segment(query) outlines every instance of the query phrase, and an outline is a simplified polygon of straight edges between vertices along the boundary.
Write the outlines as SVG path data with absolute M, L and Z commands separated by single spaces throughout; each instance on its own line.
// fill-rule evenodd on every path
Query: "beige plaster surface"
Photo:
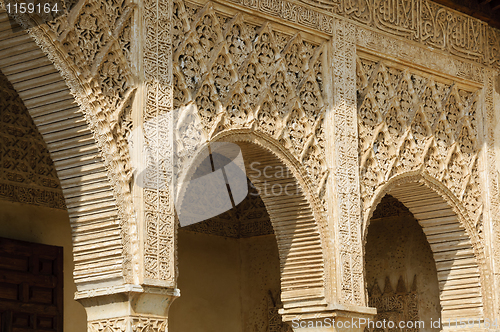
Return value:
M 63 247 L 64 263 L 64 331 L 69 332 L 87 332 L 86 314 L 85 310 L 81 304 L 74 300 L 74 295 L 76 288 L 73 279 L 73 267 L 72 240 L 70 224 L 67 212 L 62 210 L 0 200 L 0 237 Z
M 240 286 L 239 268 L 240 264 L 238 240 L 216 236 L 188 232 L 178 231 L 178 266 L 179 272 L 178 287 L 181 292 L 181 297 L 175 300 L 169 310 L 169 332 L 241 332 L 241 309 L 239 292 Z
M 181 297 L 174 301 L 169 311 L 169 332 L 266 332 L 268 328 L 268 305 L 278 299 L 280 286 L 278 249 L 274 235 L 267 235 L 242 239 L 228 238 L 179 230 L 178 235 L 179 239 L 178 246 L 179 277 L 178 281 Z

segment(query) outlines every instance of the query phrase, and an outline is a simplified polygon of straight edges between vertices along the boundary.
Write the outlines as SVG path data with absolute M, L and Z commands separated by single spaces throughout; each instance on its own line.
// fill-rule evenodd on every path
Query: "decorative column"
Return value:
M 330 59 L 331 63 L 330 74 L 333 80 L 332 107 L 327 111 L 326 118 L 327 141 L 326 152 L 329 169 L 328 206 L 328 222 L 332 233 L 335 269 L 329 282 L 331 288 L 329 304 L 323 311 L 309 314 L 303 313 L 295 318 L 291 317 L 283 317 L 295 331 L 334 331 L 339 330 L 362 331 L 370 318 L 375 317 L 376 309 L 367 307 L 364 282 L 361 234 L 361 220 L 359 179 L 356 90 L 356 53 L 355 26 L 342 19 L 337 19 L 330 48 Z
M 482 152 L 485 163 L 484 167 L 483 180 L 486 185 L 484 189 L 485 195 L 484 200 L 485 204 L 484 213 L 484 235 L 485 263 L 488 270 L 492 271 L 483 276 L 483 289 L 487 290 L 483 296 L 483 302 L 485 306 L 484 317 L 492 321 L 500 318 L 500 298 L 498 294 L 498 289 L 500 284 L 500 195 L 498 170 L 499 168 L 498 162 L 500 158 L 496 155 L 499 151 L 495 144 L 496 132 L 499 126 L 498 111 L 496 115 L 494 110 L 498 110 L 500 99 L 499 77 L 496 71 L 486 69 L 484 77 L 484 126 L 483 131 L 486 147 Z
M 140 331 L 163 332 L 168 331 L 167 324 L 168 310 L 174 299 L 180 295 L 175 286 L 175 213 L 168 185 L 172 148 L 169 144 L 170 124 L 168 117 L 172 114 L 172 55 L 171 40 L 172 0 L 148 0 L 137 1 L 134 12 L 132 27 L 132 42 L 130 58 L 132 70 L 130 80 L 135 86 L 135 96 L 131 105 L 133 131 L 129 140 L 131 158 L 134 174 L 131 180 L 135 222 L 131 223 L 128 240 L 133 248 L 131 261 L 126 262 L 132 277 L 110 285 L 103 285 L 100 289 L 80 290 L 76 295 L 76 299 L 85 306 L 88 318 L 88 330 L 94 332 L 125 332 Z

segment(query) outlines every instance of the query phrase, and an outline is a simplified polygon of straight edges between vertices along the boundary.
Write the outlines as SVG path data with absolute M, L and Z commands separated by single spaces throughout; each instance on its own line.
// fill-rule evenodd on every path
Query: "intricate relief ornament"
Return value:
M 500 63 L 500 31 L 479 20 L 457 12 L 427 0 L 399 0 L 395 1 L 383 0 L 358 0 L 354 1 L 338 0 L 323 1 L 319 0 L 301 0 L 299 1 L 351 19 L 369 27 L 373 27 L 385 32 L 443 50 L 457 56 L 484 64 L 498 67 Z
M 377 309 L 377 316 L 373 319 L 376 321 L 391 321 L 395 322 L 397 327 L 399 322 L 415 322 L 419 320 L 418 310 L 419 310 L 416 280 L 417 276 L 415 275 L 410 289 L 407 288 L 401 275 L 399 279 L 395 291 L 388 276 L 386 277 L 384 286 L 382 292 L 379 286 L 377 280 L 369 290 L 369 306 Z M 387 328 L 383 329 L 364 328 L 366 332 L 377 331 L 390 331 L 392 330 Z M 405 331 L 412 332 L 416 332 L 420 330 L 417 328 L 406 328 Z
M 492 254 L 495 264 L 500 264 L 500 232 L 498 231 L 500 228 L 500 187 L 499 175 L 496 159 L 495 137 L 496 125 L 495 127 L 496 112 L 494 99 L 495 89 L 495 81 L 498 74 L 493 71 L 489 71 L 485 77 L 485 88 L 484 101 L 486 113 L 486 124 L 485 122 L 487 148 L 486 153 L 487 186 L 489 194 L 489 215 L 493 229 L 493 243 Z M 495 300 L 496 308 L 500 308 L 500 300 L 497 296 Z M 500 280 L 499 275 L 495 273 L 495 281 L 498 286 Z
M 172 86 L 173 82 L 179 79 L 180 75 L 173 77 L 172 72 L 172 43 L 176 44 L 180 41 L 173 39 L 173 31 L 183 31 L 190 26 L 189 22 L 173 18 L 173 12 L 177 11 L 172 2 L 167 0 L 146 0 L 144 4 L 144 28 L 146 32 L 146 40 L 144 44 L 144 58 L 145 90 L 146 100 L 143 115 L 146 140 L 144 148 L 153 158 L 148 158 L 146 162 L 146 171 L 144 177 L 145 188 L 143 188 L 145 233 L 144 246 L 144 271 L 145 283 L 163 281 L 170 285 L 174 284 L 175 274 L 175 247 L 174 243 L 175 219 L 173 200 L 167 188 L 163 187 L 165 180 L 170 178 L 169 167 L 173 162 L 172 157 L 173 146 L 168 144 L 171 131 L 168 119 L 174 105 L 189 96 L 177 92 L 174 97 Z M 210 53 L 214 46 L 214 38 L 211 27 L 207 27 L 206 33 L 199 29 L 193 32 L 196 36 L 203 35 L 197 39 L 199 43 L 190 45 L 191 50 L 187 55 L 185 61 L 189 63 L 196 63 L 202 49 Z M 209 89 L 204 89 L 199 98 L 206 106 L 212 102 L 213 86 L 207 85 Z M 188 73 L 193 76 L 193 81 L 186 84 L 189 90 L 197 86 L 198 74 L 201 69 L 195 69 L 198 71 Z M 206 117 L 210 117 L 207 111 Z
M 66 2 L 70 11 L 48 22 L 46 26 L 32 28 L 29 32 L 65 79 L 81 110 L 84 114 L 97 145 L 109 179 L 112 192 L 115 201 L 109 202 L 109 206 L 117 205 L 116 215 L 110 213 L 108 217 L 118 224 L 123 250 L 123 273 L 129 283 L 133 277 L 131 264 L 139 247 L 135 246 L 133 206 L 130 190 L 131 168 L 127 140 L 124 134 L 126 126 L 131 126 L 121 122 L 134 94 L 134 89 L 130 81 L 131 73 L 128 55 L 130 51 L 130 26 L 133 9 L 129 1 L 124 0 L 98 1 L 83 1 L 72 1 Z M 25 27 L 30 24 L 26 16 L 19 16 L 18 21 Z M 81 217 L 76 211 L 74 217 Z
M 333 46 L 335 51 L 333 55 L 334 80 L 333 111 L 329 119 L 331 128 L 333 144 L 334 169 L 332 191 L 333 199 L 337 205 L 339 227 L 337 237 L 340 260 L 337 264 L 340 276 L 337 287 L 339 287 L 340 299 L 343 303 L 365 306 L 362 247 L 361 238 L 361 219 L 359 185 L 359 179 L 364 175 L 359 173 L 357 146 L 356 81 L 355 77 L 356 67 L 355 26 L 349 22 L 338 20 L 335 25 L 335 38 L 333 38 Z M 384 99 L 383 94 L 379 94 L 378 99 Z M 366 178 L 372 178 L 372 176 L 366 174 Z
M 309 42 L 299 33 L 292 37 L 276 31 L 269 22 L 259 26 L 252 25 L 239 14 L 231 18 L 215 12 L 210 3 L 192 13 L 194 6 L 187 8 L 187 4 L 181 1 L 174 1 L 174 44 L 174 95 L 176 107 L 183 108 L 194 103 L 207 138 L 225 129 L 248 128 L 267 134 L 283 144 L 306 168 L 310 178 L 317 187 L 317 194 L 323 196 L 327 172 L 324 153 L 323 116 L 325 107 L 323 85 L 323 64 L 326 53 L 323 46 Z M 196 17 L 190 22 L 188 17 Z
M 358 58 L 357 62 L 358 98 L 358 111 L 360 171 L 364 179 L 361 183 L 364 217 L 367 218 L 367 211 L 372 205 L 372 197 L 378 187 L 397 175 L 410 172 L 425 172 L 444 184 L 464 204 L 469 216 L 469 221 L 480 234 L 482 230 L 482 198 L 478 170 L 478 157 L 480 148 L 478 130 L 477 108 L 480 91 L 474 88 L 463 88 L 452 82 L 439 81 L 437 77 L 398 70 L 383 62 Z
M 133 316 L 131 317 L 127 317 L 97 321 L 92 321 L 88 322 L 88 330 L 91 332 L 118 332 L 129 331 L 127 327 L 131 327 L 130 332 L 167 332 L 167 319 L 152 318 L 140 316 Z
M 297 3 L 285 0 L 274 1 L 264 0 L 230 0 L 239 5 L 297 24 L 331 35 L 333 31 L 334 14 L 343 16 L 360 23 L 366 27 L 374 28 L 387 33 L 439 49 L 456 56 L 490 66 L 500 67 L 500 31 L 479 20 L 426 0 L 399 0 L 395 1 L 381 0 L 301 0 Z M 303 7 L 300 3 L 308 5 Z
M 0 73 L 0 199 L 43 206 L 60 209 L 66 209 L 64 199 L 54 165 L 44 142 L 23 102 L 5 76 Z

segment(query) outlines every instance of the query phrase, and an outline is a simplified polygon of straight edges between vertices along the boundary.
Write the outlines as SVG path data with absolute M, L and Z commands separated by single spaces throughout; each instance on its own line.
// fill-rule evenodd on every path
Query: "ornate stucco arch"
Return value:
M 484 251 L 479 235 L 468 218 L 465 209 L 449 189 L 436 179 L 423 172 L 409 172 L 391 178 L 388 182 L 376 189 L 371 207 L 363 218 L 363 240 L 365 244 L 368 231 L 369 221 L 378 204 L 387 193 L 402 202 L 412 213 L 419 223 L 430 245 L 436 264 L 439 284 L 442 313 L 442 319 L 446 320 L 464 316 L 480 319 L 485 318 L 483 295 L 488 293 L 485 287 L 485 278 Z M 468 301 L 460 304 L 455 301 L 457 289 L 467 292 Z
M 26 15 L 16 16 L 17 23 L 9 17 L 2 6 L 1 15 L 2 24 L 11 27 L 2 30 L 2 43 L 5 47 L 0 56 L 0 69 L 16 90 L 23 101 L 44 139 L 58 174 L 72 225 L 75 263 L 74 278 L 79 290 L 93 288 L 92 284 L 97 284 L 104 281 L 117 284 L 133 279 L 131 246 L 128 231 L 132 206 L 128 182 L 127 151 L 119 138 L 127 130 L 125 122 L 120 119 L 126 110 L 122 108 L 112 110 L 94 95 L 88 77 L 83 76 L 79 67 L 72 61 L 69 50 L 58 42 L 54 32 L 46 26 L 32 27 L 33 23 Z M 107 118 L 109 113 L 114 113 L 115 118 Z M 117 245 L 123 246 L 124 250 L 117 250 Z
M 283 314 L 292 314 L 294 308 L 302 308 L 309 307 L 313 310 L 317 310 L 327 305 L 327 296 L 331 290 L 327 288 L 328 280 L 331 276 L 331 254 L 328 243 L 331 236 L 328 232 L 324 213 L 321 202 L 315 194 L 310 180 L 305 169 L 284 146 L 268 135 L 248 129 L 236 129 L 221 131 L 213 138 L 212 142 L 231 142 L 239 145 L 244 159 L 247 176 L 259 192 L 269 214 L 277 240 L 280 257 L 282 300 L 284 307 Z M 271 168 L 270 177 L 263 176 L 265 167 Z M 273 191 L 272 186 L 278 184 L 279 190 Z M 283 169 L 286 176 L 282 177 Z
M 389 193 L 408 207 L 417 220 L 435 218 L 436 222 L 443 222 L 444 226 L 422 226 L 434 253 L 440 280 L 443 318 L 468 314 L 484 318 L 490 306 L 487 288 L 489 284 L 488 270 L 484 252 L 483 215 L 483 200 L 485 188 L 482 184 L 481 172 L 484 162 L 482 150 L 484 139 L 480 100 L 482 93 L 480 85 L 475 82 L 458 79 L 437 73 L 400 65 L 396 62 L 360 52 L 357 59 L 358 100 L 357 105 L 359 137 L 360 182 L 362 207 L 363 233 L 365 238 L 369 220 L 376 206 L 385 194 Z M 470 288 L 476 290 L 470 311 L 464 306 L 456 305 L 450 287 Z M 456 251 L 463 245 L 469 253 L 462 253 L 452 260 L 443 257 L 441 246 L 452 244 L 457 243 Z M 446 278 L 456 279 L 456 275 L 470 273 L 470 277 L 461 279 L 471 285 L 448 286 L 458 281 L 448 282 Z M 429 231 L 425 227 L 449 227 L 449 231 Z M 404 192 L 414 190 L 414 195 Z M 446 217 L 441 221 L 439 213 Z
M 155 329 L 164 329 L 166 325 L 166 308 L 178 294 L 173 287 L 173 280 L 168 280 L 170 255 L 165 260 L 168 266 L 153 263 L 153 272 L 146 276 L 144 263 L 146 253 L 139 238 L 145 218 L 142 196 L 134 200 L 130 191 L 136 189 L 132 183 L 132 173 L 128 143 L 133 128 L 140 125 L 140 121 L 131 115 L 141 110 L 142 105 L 135 106 L 138 69 L 132 70 L 131 60 L 138 61 L 139 47 L 134 41 L 133 26 L 138 22 L 132 20 L 137 7 L 129 1 L 82 1 L 65 2 L 69 7 L 58 17 L 43 17 L 45 23 L 26 15 L 15 15 L 15 21 L 7 16 L 2 2 L 1 6 L 2 44 L 7 46 L 0 54 L 0 67 L 19 94 L 43 137 L 52 156 L 62 187 L 72 226 L 75 268 L 74 276 L 78 291 L 75 296 L 87 309 L 88 327 L 91 332 L 127 327 L 144 326 Z M 139 306 L 132 299 L 142 298 L 142 303 L 155 303 L 153 310 Z M 165 220 L 152 220 L 157 225 Z M 157 251 L 149 254 L 158 258 Z

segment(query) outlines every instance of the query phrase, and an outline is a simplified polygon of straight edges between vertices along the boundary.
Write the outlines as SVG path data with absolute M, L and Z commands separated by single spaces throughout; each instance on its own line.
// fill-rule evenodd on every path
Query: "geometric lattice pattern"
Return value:
M 481 234 L 482 199 L 478 169 L 478 156 L 480 145 L 478 134 L 480 125 L 478 103 L 480 90 L 427 74 L 400 68 L 376 59 L 365 59 L 357 58 L 358 119 L 361 186 L 361 194 L 363 202 L 364 218 L 368 217 L 366 213 L 371 206 L 374 193 L 379 186 L 398 175 L 424 172 L 444 184 L 464 206 L 468 213 L 472 226 Z
M 327 171 L 324 154 L 323 118 L 325 109 L 323 83 L 324 46 L 307 40 L 301 33 L 292 36 L 278 31 L 268 22 L 258 23 L 257 19 L 248 22 L 240 14 L 230 17 L 215 12 L 210 2 L 203 9 L 181 1 L 174 1 L 173 45 L 174 49 L 174 107 L 177 108 L 194 103 L 197 107 L 202 129 L 209 138 L 225 129 L 248 129 L 266 134 L 280 143 L 305 167 L 321 198 L 324 192 Z
M 0 73 L 0 199 L 45 206 L 53 208 L 64 209 L 66 208 L 59 182 L 52 160 L 44 142 L 23 102 L 5 76 Z

